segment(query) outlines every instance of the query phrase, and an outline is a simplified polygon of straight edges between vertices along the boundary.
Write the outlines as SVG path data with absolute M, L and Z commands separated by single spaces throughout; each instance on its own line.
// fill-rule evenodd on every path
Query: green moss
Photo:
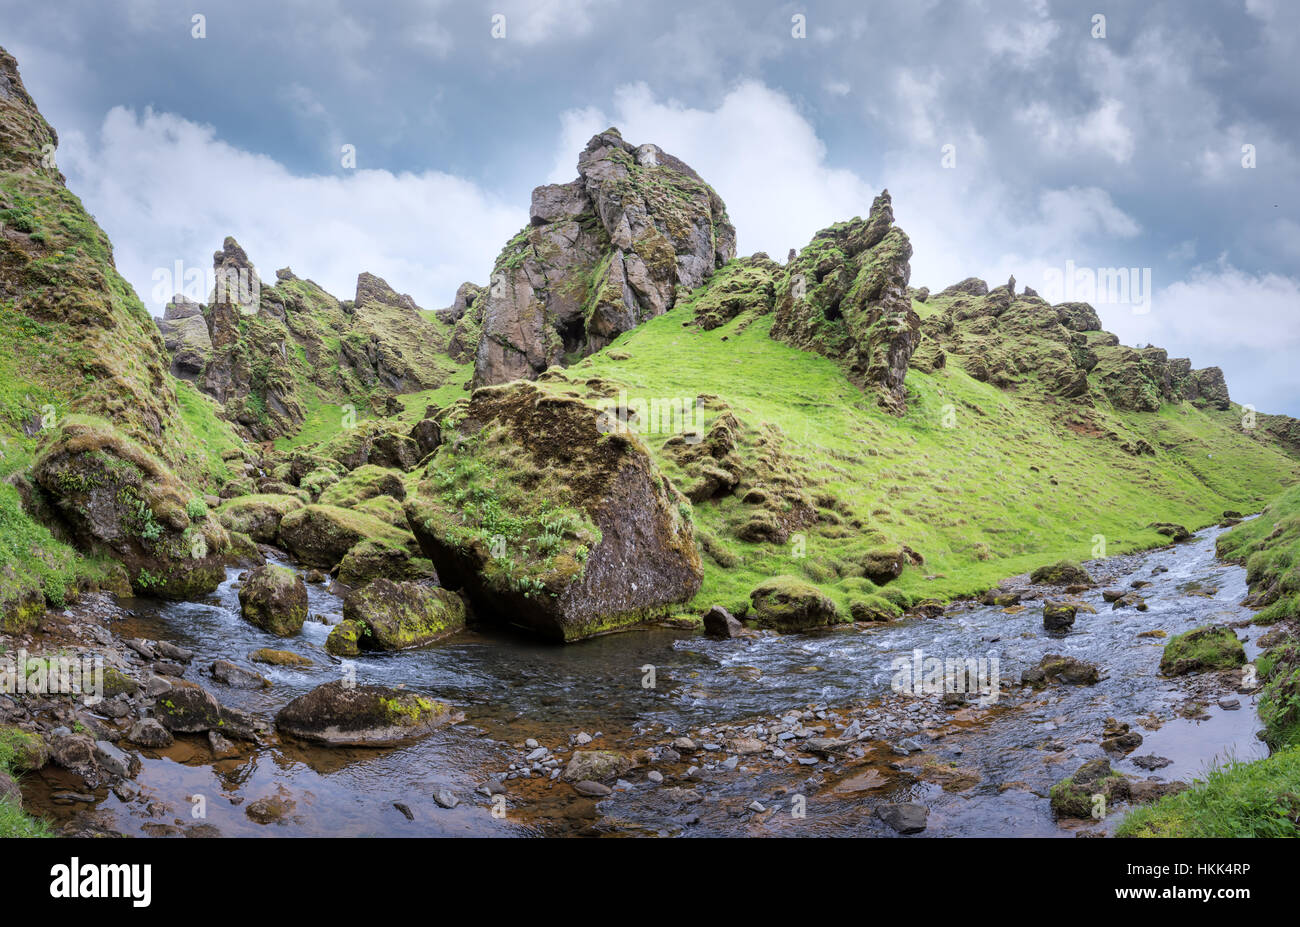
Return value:
M 1246 659 L 1243 646 L 1233 631 L 1228 627 L 1206 625 L 1171 638 L 1165 646 L 1161 661 L 1161 673 L 1168 675 L 1178 675 L 1193 672 L 1232 668 L 1244 664 Z

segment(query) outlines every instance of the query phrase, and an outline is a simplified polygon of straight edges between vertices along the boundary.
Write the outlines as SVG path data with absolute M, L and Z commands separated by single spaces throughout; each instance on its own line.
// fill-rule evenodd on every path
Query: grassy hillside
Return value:
M 696 604 L 742 604 L 753 585 L 774 574 L 801 574 L 844 605 L 877 587 L 863 576 L 862 561 L 872 550 L 907 545 L 925 558 L 888 585 L 914 598 L 975 593 L 1005 577 L 1056 559 L 1096 557 L 1100 535 L 1108 555 L 1164 542 L 1149 524 L 1171 520 L 1195 529 L 1220 520 L 1225 509 L 1253 512 L 1300 474 L 1298 461 L 1237 427 L 1238 414 L 1169 403 L 1154 413 L 1118 412 L 1099 402 L 1081 428 L 1075 403 L 981 383 L 954 366 L 906 375 L 907 413 L 895 418 L 849 381 L 834 362 L 769 338 L 770 316 L 743 314 L 708 332 L 695 326 L 690 302 L 620 337 L 610 348 L 561 373 L 548 372 L 549 386 L 594 399 L 626 390 L 630 399 L 717 396 L 706 414 L 705 429 L 729 410 L 740 423 L 745 456 L 758 464 L 753 481 L 787 483 L 791 490 L 777 502 L 747 503 L 744 481 L 731 495 L 696 503 L 693 514 L 707 553 L 705 582 Z M 778 518 L 799 505 L 801 494 L 813 511 L 783 544 L 741 540 L 742 527 L 767 505 Z M 663 468 L 683 486 L 691 481 L 673 452 L 670 433 L 643 435 Z M 1139 439 L 1151 445 L 1151 454 L 1129 453 Z

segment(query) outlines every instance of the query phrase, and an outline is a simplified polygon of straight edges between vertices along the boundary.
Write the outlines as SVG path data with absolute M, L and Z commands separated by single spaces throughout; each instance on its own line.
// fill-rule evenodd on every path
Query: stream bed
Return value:
M 112 627 L 118 637 L 169 641 L 195 652 L 185 676 L 210 688 L 222 702 L 270 719 L 289 700 L 352 669 L 358 682 L 404 687 L 452 703 L 466 719 L 410 745 L 384 750 L 313 748 L 272 737 L 216 761 L 205 737 L 183 736 L 164 750 L 129 748 L 142 762 L 132 788 L 97 790 L 93 802 L 66 800 L 66 772 L 50 768 L 24 782 L 26 807 L 56 822 L 89 818 L 104 829 L 131 835 L 318 836 L 730 835 L 897 836 L 874 812 L 882 802 L 918 802 L 930 810 L 924 836 L 1073 836 L 1082 830 L 1105 834 L 1121 820 L 1056 822 L 1047 790 L 1097 755 L 1108 718 L 1127 724 L 1144 739 L 1129 755 L 1110 754 L 1114 768 L 1135 778 L 1190 782 L 1218 762 L 1265 757 L 1252 695 L 1232 692 L 1230 674 L 1169 679 L 1157 675 L 1165 638 L 1201 624 L 1234 624 L 1253 660 L 1260 628 L 1249 623 L 1244 569 L 1215 560 L 1213 527 L 1174 547 L 1086 563 L 1098 585 L 1076 598 L 1090 605 L 1065 635 L 1043 631 L 1040 588 L 1031 587 L 1021 610 L 958 603 L 938 618 L 844 627 L 812 634 L 709 640 L 690 632 L 662 629 L 630 631 L 566 646 L 538 642 L 506 630 L 475 628 L 426 649 L 341 660 L 324 653 L 325 637 L 341 616 L 341 601 L 319 585 L 308 585 L 312 619 L 295 639 L 276 639 L 240 619 L 235 569 L 216 593 L 200 603 L 123 602 L 125 616 Z M 896 657 L 911 661 L 918 651 L 928 657 L 997 660 L 998 699 L 947 704 L 938 694 L 915 696 L 893 691 Z M 586 796 L 552 775 L 588 737 L 588 749 L 649 752 L 603 796 Z M 1019 675 L 1050 652 L 1098 664 L 1103 677 L 1095 685 L 1022 687 Z M 231 689 L 212 679 L 205 667 L 226 658 L 264 674 L 273 684 L 266 690 Z M 247 654 L 264 647 L 294 650 L 314 663 L 298 669 L 248 663 Z M 1100 593 L 1141 581 L 1148 610 L 1112 609 Z M 811 737 L 845 738 L 854 742 L 847 751 L 817 753 L 804 748 Z M 1142 770 L 1132 760 L 1152 755 L 1170 761 L 1160 769 Z M 683 736 L 694 742 L 692 751 L 672 747 Z

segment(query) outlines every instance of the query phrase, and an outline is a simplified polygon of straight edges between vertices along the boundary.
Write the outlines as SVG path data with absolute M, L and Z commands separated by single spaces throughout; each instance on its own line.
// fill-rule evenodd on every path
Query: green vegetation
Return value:
M 775 341 L 768 334 L 772 316 L 744 313 L 710 332 L 693 326 L 691 299 L 619 338 L 609 348 L 544 381 L 547 388 L 593 400 L 626 390 L 629 397 L 723 397 L 706 405 L 705 430 L 730 414 L 739 423 L 740 455 L 768 485 L 786 477 L 811 496 L 813 514 L 776 543 L 745 527 L 764 514 L 789 520 L 794 503 L 771 491 L 766 504 L 742 481 L 734 492 L 694 503 L 693 517 L 705 555 L 705 580 L 695 604 L 743 609 L 754 586 L 774 575 L 796 574 L 817 585 L 842 609 L 883 589 L 864 577 L 862 563 L 869 551 L 906 544 L 924 557 L 924 566 L 911 565 L 886 587 L 899 605 L 979 593 L 1010 575 L 1029 571 L 1055 559 L 1083 560 L 1166 544 L 1152 523 L 1177 521 L 1195 530 L 1220 520 L 1225 509 L 1254 511 L 1298 474 L 1296 459 L 1230 423 L 1231 415 L 1178 402 L 1153 413 L 1116 412 L 1100 402 L 1090 411 L 1097 426 L 1079 428 L 1072 405 L 979 382 L 955 366 L 907 373 L 907 413 L 897 418 L 882 410 L 831 361 Z M 671 431 L 641 436 L 662 469 L 685 488 L 685 473 L 678 463 Z M 1149 441 L 1153 453 L 1134 455 L 1130 450 L 1140 440 Z
M 1270 623 L 1289 618 L 1300 618 L 1300 485 L 1290 489 L 1271 502 L 1257 518 L 1246 521 L 1220 536 L 1216 546 L 1218 555 L 1227 560 L 1244 563 L 1252 593 L 1253 604 L 1264 607 L 1255 619 L 1261 623 Z
M 1163 798 L 1151 805 L 1137 808 L 1128 814 L 1116 832 L 1121 837 L 1300 837 L 1300 748 L 1291 748 L 1254 763 L 1235 762 L 1212 770 L 1189 790 Z

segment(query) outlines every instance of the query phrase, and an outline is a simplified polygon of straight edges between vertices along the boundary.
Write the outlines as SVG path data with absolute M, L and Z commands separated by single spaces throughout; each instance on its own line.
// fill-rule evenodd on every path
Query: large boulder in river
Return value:
M 455 428 L 436 452 L 406 509 L 409 524 L 445 587 L 464 591 L 478 616 L 512 621 L 557 641 L 581 639 L 666 614 L 674 604 L 690 600 L 701 586 L 702 570 L 689 519 L 689 505 L 660 472 L 639 439 L 609 426 L 599 411 L 575 399 L 553 395 L 534 384 L 524 382 L 477 390 L 443 422 Z
M 751 591 L 750 596 L 756 622 L 759 626 L 783 632 L 799 631 L 828 625 L 840 620 L 836 604 L 810 584 L 790 576 L 778 576 L 765 581 Z
M 225 578 L 224 556 L 229 546 L 229 536 L 199 497 L 193 493 L 162 463 L 107 423 L 68 422 L 40 450 L 32 474 L 50 506 L 41 507 L 60 522 L 56 529 L 90 554 L 107 555 L 123 562 L 134 592 L 168 598 L 188 598 L 214 591 Z
M 380 578 L 352 591 L 344 598 L 343 617 L 363 628 L 358 643 L 362 648 L 392 651 L 421 647 L 465 627 L 465 605 L 458 595 L 443 588 L 411 582 L 395 582 Z
M 421 737 L 444 725 L 458 721 L 462 716 L 443 703 L 410 691 L 371 685 L 359 685 L 336 681 L 318 687 L 288 703 L 277 715 L 276 727 L 283 734 L 330 746 L 380 747 L 400 743 Z
M 239 593 L 242 617 L 253 625 L 278 636 L 287 637 L 299 634 L 307 616 L 308 599 L 305 585 L 301 577 L 292 569 L 274 565 L 265 565 L 250 571 L 242 582 Z
M 678 292 L 693 290 L 735 255 L 735 231 L 716 192 L 691 167 L 651 144 L 636 146 L 624 141 L 616 128 L 594 136 L 578 158 L 578 178 L 569 183 L 539 187 L 533 191 L 530 224 L 504 247 L 491 273 L 491 285 L 472 309 L 481 315 L 481 333 L 475 356 L 474 386 L 493 385 L 520 378 L 531 379 L 569 354 L 588 354 L 607 345 L 620 334 L 674 307 Z

